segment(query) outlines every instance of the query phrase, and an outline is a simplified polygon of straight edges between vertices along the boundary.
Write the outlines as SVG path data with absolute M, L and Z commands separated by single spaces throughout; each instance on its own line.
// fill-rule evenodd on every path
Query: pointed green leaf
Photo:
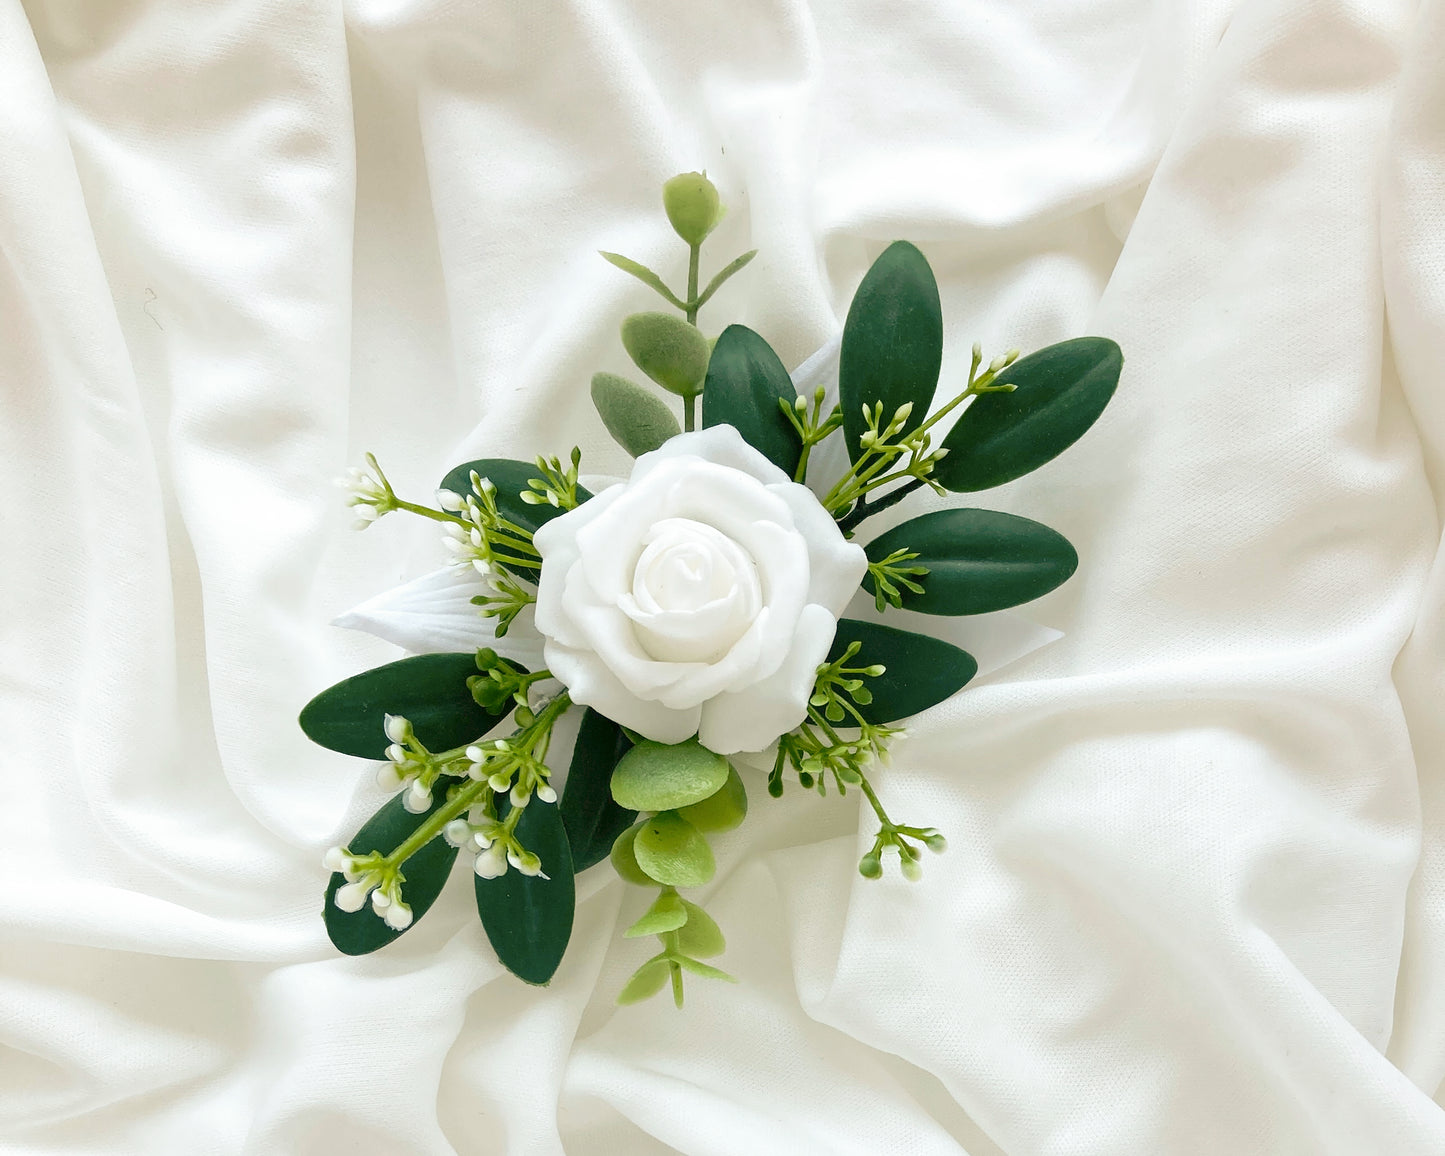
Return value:
M 606 251 L 600 251 L 600 255 L 610 263 L 628 273 L 652 288 L 673 306 L 681 310 L 686 310 L 686 304 L 676 297 L 657 274 L 649 268 L 623 255 Z
M 827 661 L 836 661 L 852 640 L 861 642 L 861 650 L 848 664 L 857 668 L 879 663 L 887 668 L 884 674 L 864 680 L 873 697 L 871 703 L 859 708 L 865 720 L 877 724 L 893 722 L 918 713 L 950 697 L 974 676 L 978 665 L 969 653 L 936 638 L 858 620 L 842 619 L 839 624 Z
M 520 495 L 530 490 L 529 481 L 542 475 L 535 464 L 509 459 L 478 459 L 455 467 L 446 474 L 439 487 L 465 497 L 473 492 L 469 474 L 474 471 L 481 477 L 490 480 L 496 488 L 496 502 L 501 516 L 531 533 L 565 511 L 546 503 L 534 505 L 522 501 Z M 539 570 L 529 567 L 515 567 L 516 574 L 535 584 Z M 592 495 L 579 484 L 577 491 L 578 501 L 587 501 Z
M 688 920 L 688 912 L 682 900 L 673 892 L 664 892 L 651 906 L 646 913 L 635 922 L 623 933 L 625 938 L 634 938 L 661 934 L 681 928 Z
M 710 847 L 702 834 L 674 812 L 666 811 L 642 822 L 634 840 L 633 849 L 637 863 L 648 876 L 660 883 L 681 887 L 700 886 L 710 881 L 715 873 L 715 861 Z
M 746 817 L 748 806 L 746 790 L 742 780 L 735 769 L 730 766 L 726 782 L 714 793 L 702 801 L 678 808 L 676 812 L 702 832 L 719 832 L 731 830 L 740 825 Z
M 325 893 L 323 916 L 328 935 L 335 946 L 346 955 L 364 955 L 385 946 L 410 929 L 394 930 L 368 904 L 357 912 L 344 912 L 334 905 L 335 892 L 346 882 L 342 873 L 332 873 Z M 402 899 L 412 909 L 413 927 L 433 905 L 448 877 L 458 850 L 438 836 L 425 845 L 403 864 Z M 364 825 L 346 846 L 355 856 L 374 853 L 389 854 L 403 842 L 437 809 L 445 804 L 445 793 L 439 790 L 434 792 L 432 805 L 425 813 L 413 814 L 404 809 L 402 793 L 394 796 Z
M 665 402 L 645 388 L 617 375 L 599 372 L 592 377 L 591 394 L 594 405 L 606 428 L 617 443 L 635 458 L 655 449 L 680 432 L 679 423 Z
M 637 813 L 617 805 L 611 794 L 610 779 L 617 762 L 632 746 L 618 725 L 590 708 L 585 708 L 559 808 L 568 836 L 576 872 L 580 872 L 607 857 L 618 835 L 634 822 Z
M 610 854 L 610 860 L 619 877 L 626 882 L 642 886 L 651 886 L 658 882 L 646 873 L 638 863 L 635 852 L 635 839 L 646 821 L 637 823 L 621 833 L 614 842 Z
M 640 1002 L 658 993 L 666 985 L 671 970 L 666 958 L 654 958 L 641 965 L 615 999 L 617 1004 L 624 1006 Z
M 621 330 L 622 343 L 634 362 L 648 377 L 671 392 L 684 396 L 694 395 L 702 389 L 710 353 L 709 343 L 696 327 L 671 314 L 656 312 L 631 314 L 624 320 Z
M 384 731 L 385 714 L 402 715 L 411 721 L 418 739 L 430 749 L 437 752 L 461 746 L 487 733 L 511 712 L 510 702 L 502 715 L 491 714 L 475 702 L 466 679 L 478 673 L 474 655 L 445 653 L 411 656 L 348 678 L 313 698 L 301 712 L 298 723 L 310 739 L 329 749 L 367 759 L 382 759 L 390 742 Z
M 702 801 L 718 791 L 726 782 L 731 768 L 726 758 L 707 749 L 695 740 L 673 745 L 645 741 L 623 755 L 612 775 L 611 792 L 618 805 L 637 811 L 664 811 Z
M 882 403 L 884 427 L 900 406 L 912 402 L 913 410 L 904 429 L 911 429 L 925 420 L 937 384 L 942 355 L 943 333 L 940 302 L 936 282 L 926 259 L 916 247 L 901 240 L 890 245 L 872 265 L 855 294 L 845 324 L 840 354 L 839 384 L 848 454 L 854 462 L 861 456 L 859 439 L 868 426 L 862 415 L 863 404 Z
M 697 905 L 681 899 L 686 915 L 686 923 L 679 929 L 677 945 L 679 951 L 687 955 L 698 958 L 707 958 L 722 954 L 726 946 L 725 938 L 720 928 L 707 912 Z
M 792 404 L 797 395 L 790 378 L 778 356 L 761 336 L 743 325 L 731 325 L 719 336 L 708 366 L 702 406 L 703 425 L 732 424 L 746 441 L 792 478 L 801 454 L 801 444 L 795 430 L 780 409 L 779 400 Z
M 710 280 L 708 284 L 698 296 L 695 307 L 699 309 L 708 302 L 724 283 L 748 264 L 756 257 L 758 250 L 754 249 L 744 253 L 732 261 Z
M 527 806 L 515 832 L 522 846 L 541 857 L 542 876 L 527 876 L 513 868 L 495 879 L 474 878 L 477 909 L 484 929 L 500 961 L 516 976 L 531 984 L 547 984 L 559 966 L 571 934 L 575 904 L 575 877 L 566 831 L 557 806 L 534 798 Z M 503 801 L 498 809 L 504 815 L 507 806 Z
M 728 973 L 695 959 L 684 957 L 680 957 L 675 960 L 683 969 L 702 977 L 710 978 L 732 983 L 738 983 L 737 979 Z
M 1075 550 L 1063 536 L 1043 524 L 1010 514 L 980 509 L 949 509 L 926 514 L 893 527 L 865 547 L 870 561 L 878 561 L 903 548 L 919 556 L 904 564 L 927 567 L 928 573 L 914 580 L 924 587 L 922 594 L 900 589 L 902 608 L 931 614 L 962 615 L 986 613 L 1032 601 L 1055 588 L 1072 576 L 1079 562 Z M 872 594 L 874 585 L 871 573 L 863 584 Z
M 1018 361 L 1000 373 L 996 383 L 1015 385 L 1013 392 L 987 392 L 972 400 L 942 443 L 949 453 L 936 467 L 932 478 L 950 490 L 964 492 L 978 491 L 1006 483 L 1042 466 L 1074 443 L 1103 412 L 1117 387 L 1123 360 L 1118 344 L 1104 337 L 1082 337 L 1050 346 Z

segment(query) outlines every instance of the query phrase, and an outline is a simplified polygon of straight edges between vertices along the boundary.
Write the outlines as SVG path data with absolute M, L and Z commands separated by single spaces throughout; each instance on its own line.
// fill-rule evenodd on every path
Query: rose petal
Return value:
M 716 425 L 700 431 L 689 432 L 674 436 L 657 449 L 639 457 L 634 464 L 630 481 L 636 482 L 666 461 L 676 457 L 697 457 L 744 472 L 766 484 L 788 481 L 787 475 L 758 451 L 748 444 L 732 425 Z
M 836 631 L 836 618 L 823 607 L 809 603 L 800 616 L 787 659 L 773 675 L 742 691 L 717 695 L 703 705 L 698 738 L 703 745 L 720 754 L 760 751 L 804 720 L 818 665 L 824 661 Z
M 862 547 L 845 539 L 835 520 L 806 487 L 792 483 L 768 487 L 789 505 L 795 526 L 806 542 L 811 563 L 810 581 L 806 600 L 824 607 L 837 617 L 857 591 L 867 570 L 867 556 Z
M 684 709 L 671 709 L 658 702 L 640 698 L 617 679 L 594 652 L 575 651 L 548 640 L 545 647 L 546 664 L 567 688 L 573 701 L 591 707 L 618 724 L 629 728 L 656 742 L 671 744 L 683 742 L 696 733 L 701 712 L 699 705 Z

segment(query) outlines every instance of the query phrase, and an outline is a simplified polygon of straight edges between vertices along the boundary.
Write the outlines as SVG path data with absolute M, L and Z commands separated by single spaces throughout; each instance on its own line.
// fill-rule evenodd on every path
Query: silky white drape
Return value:
M 1438 1156 L 1445 1147 L 1445 735 L 1445 62 L 1443 0 L 754 0 L 685 4 L 622 0 L 0 0 L 0 1151 L 26 1156 L 164 1154 L 947 1154 L 1045 1156 Z M 617 935 L 643 900 L 599 870 L 582 879 L 574 944 L 549 990 L 507 978 L 486 946 L 461 878 L 415 930 L 377 957 L 341 959 L 322 933 L 320 855 L 381 802 L 364 766 L 308 745 L 293 718 L 316 689 L 399 652 L 327 620 L 443 559 L 432 531 L 392 520 L 354 536 L 327 480 L 371 448 L 401 486 L 424 494 L 464 456 L 582 449 L 593 471 L 623 469 L 586 398 L 590 372 L 627 368 L 614 327 L 649 294 L 594 255 L 611 248 L 679 274 L 656 189 L 671 172 L 706 166 L 731 208 L 707 259 L 761 250 L 702 316 L 754 325 L 795 365 L 832 335 L 866 263 L 893 237 L 920 243 L 939 275 L 946 315 L 946 376 L 957 378 L 976 339 L 992 353 L 1094 331 L 1118 339 L 1128 360 L 1116 402 L 1088 437 L 1046 469 L 979 500 L 1056 525 L 1080 548 L 1080 574 L 1028 613 L 1066 636 L 921 717 L 880 785 L 891 807 L 950 836 L 919 885 L 857 877 L 868 821 L 853 801 L 755 792 L 749 824 L 724 840 L 710 897 L 739 986 L 692 984 L 683 1014 L 660 1001 L 617 1012 L 611 999 L 646 949 Z

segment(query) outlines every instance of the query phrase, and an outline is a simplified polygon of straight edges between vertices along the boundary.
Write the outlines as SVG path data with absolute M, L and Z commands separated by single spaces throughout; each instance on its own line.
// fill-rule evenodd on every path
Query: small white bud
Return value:
M 379 788 L 387 792 L 393 792 L 401 787 L 404 781 L 396 766 L 389 762 L 378 767 L 376 781 Z
M 385 753 L 386 758 L 393 764 L 400 765 L 407 761 L 407 752 L 400 744 L 394 742 L 387 747 Z
M 537 876 L 541 870 L 541 863 L 539 858 L 535 853 L 528 851 L 520 851 L 514 847 L 509 849 L 507 853 L 507 861 L 522 874 L 528 876 Z
M 492 775 L 488 781 L 491 788 L 494 792 L 499 793 L 509 791 L 511 786 L 511 780 L 510 775 L 500 772 Z
M 388 927 L 398 931 L 405 930 L 413 921 L 413 913 L 410 907 L 398 901 L 387 908 L 383 917 Z
M 520 784 L 512 786 L 509 796 L 511 804 L 514 808 L 523 808 L 527 806 L 531 799 L 531 792 L 523 790 Z
M 383 912 L 391 903 L 391 898 L 379 888 L 371 893 L 371 903 L 373 910 L 379 913 Z
M 458 818 L 448 823 L 443 830 L 444 837 L 449 844 L 455 847 L 463 847 L 470 841 L 472 834 L 472 827 L 466 820 Z
M 547 783 L 541 783 L 536 788 L 535 793 L 537 797 L 547 804 L 554 804 L 557 800 L 557 792 Z
M 493 843 L 490 847 L 477 856 L 474 866 L 474 870 L 477 876 L 490 879 L 499 877 L 505 873 L 508 867 L 508 860 L 503 843 Z
M 472 745 L 467 747 L 464 753 L 466 758 L 473 763 L 479 763 L 483 762 L 485 758 L 485 754 L 479 746 Z
M 424 812 L 430 807 L 432 800 L 430 789 L 422 784 L 419 780 L 414 780 L 403 801 L 403 806 L 409 813 L 418 814 Z
M 322 862 L 324 867 L 334 872 L 344 872 L 350 869 L 352 862 L 352 857 L 341 846 L 332 846 L 325 854 Z
M 366 902 L 371 886 L 365 882 L 352 882 L 339 887 L 335 893 L 333 901 L 336 907 L 343 912 L 352 913 L 360 911 Z
M 387 714 L 384 717 L 384 729 L 387 736 L 394 744 L 405 744 L 411 738 L 412 728 L 410 722 L 404 716 Z
M 438 503 L 443 510 L 457 514 L 467 507 L 462 496 L 444 489 L 437 492 Z

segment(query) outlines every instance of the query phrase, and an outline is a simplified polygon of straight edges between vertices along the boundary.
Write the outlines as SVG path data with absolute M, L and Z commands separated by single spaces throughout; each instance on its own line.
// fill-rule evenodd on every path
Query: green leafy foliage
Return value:
M 342 873 L 332 873 L 325 893 L 323 916 L 329 938 L 342 953 L 353 956 L 367 954 L 389 944 L 410 929 L 394 930 L 367 905 L 357 912 L 344 912 L 334 905 L 335 892 L 346 882 Z M 412 814 L 404 809 L 402 794 L 395 795 L 366 823 L 349 843 L 349 849 L 358 856 L 372 853 L 389 854 L 399 846 L 445 802 L 442 792 L 437 791 L 427 812 Z M 405 898 L 412 911 L 413 927 L 434 903 L 446 881 L 458 851 L 440 837 L 430 841 L 405 862 Z
M 686 305 L 669 289 L 658 274 L 646 266 L 621 254 L 601 250 L 600 255 L 610 263 L 628 273 L 652 288 L 669 303 L 679 309 L 685 309 Z
M 951 491 L 967 492 L 983 490 L 1009 482 L 1045 464 L 1073 444 L 1098 418 L 1114 395 L 1124 359 L 1117 343 L 1103 337 L 1083 337 L 1055 344 L 1019 360 L 998 375 L 997 384 L 1013 384 L 1013 391 L 981 394 L 965 409 L 942 444 L 949 454 L 936 468 L 932 479 Z
M 495 501 L 501 516 L 530 534 L 565 511 L 548 503 L 536 503 L 524 501 L 521 494 L 535 492 L 529 482 L 541 476 L 537 464 L 508 459 L 480 459 L 461 464 L 449 471 L 442 480 L 439 488 L 464 496 L 472 492 L 471 473 L 475 472 L 482 478 L 490 480 L 496 488 Z M 540 571 L 535 567 L 511 566 L 519 576 L 536 583 Z M 583 486 L 576 488 L 578 502 L 588 500 L 592 495 Z
M 707 958 L 722 954 L 726 946 L 724 935 L 718 925 L 703 908 L 686 900 L 680 900 L 686 917 L 683 925 L 678 929 L 677 946 L 680 952 L 699 958 Z
M 841 619 L 827 661 L 837 662 L 852 641 L 861 643 L 855 663 L 883 665 L 885 672 L 869 681 L 870 701 L 858 707 L 864 719 L 871 723 L 884 724 L 912 716 L 944 700 L 963 687 L 977 672 L 977 663 L 967 652 L 946 642 L 927 636 L 859 620 Z
M 557 806 L 532 799 L 517 824 L 516 837 L 542 860 L 542 874 L 531 877 L 513 869 L 494 879 L 475 878 L 475 897 L 482 925 L 501 962 L 516 976 L 531 984 L 544 984 L 551 980 L 563 956 L 570 937 L 575 907 L 575 883 L 573 866 L 566 830 Z M 499 800 L 499 812 L 505 812 L 505 800 Z
M 684 397 L 695 395 L 703 388 L 710 352 L 709 342 L 696 327 L 673 315 L 659 312 L 644 312 L 631 315 L 624 320 L 621 331 L 623 345 L 634 362 L 647 376 L 669 391 Z
M 707 749 L 694 739 L 673 745 L 644 741 L 622 756 L 613 773 L 611 783 L 612 796 L 619 805 L 637 811 L 664 811 L 700 802 L 718 791 L 726 783 L 731 768 L 726 758 Z
M 689 823 L 674 812 L 664 811 L 646 820 L 639 825 L 633 844 L 633 851 L 638 865 L 646 875 L 660 883 L 681 887 L 701 886 L 711 880 L 715 872 L 715 862 L 711 849 L 703 835 Z
M 618 995 L 616 1001 L 620 1005 L 625 1006 L 643 1001 L 658 993 L 667 983 L 671 969 L 669 961 L 661 956 L 645 962 L 631 978 Z
M 645 825 L 645 821 L 640 821 L 622 832 L 614 842 L 610 852 L 610 862 L 620 878 L 629 883 L 642 886 L 649 886 L 657 882 L 643 870 L 637 860 L 635 841 L 637 836 Z
M 895 605 L 931 614 L 962 615 L 986 613 L 1032 601 L 1057 587 L 1074 574 L 1079 558 L 1065 537 L 1041 523 L 1007 513 L 978 509 L 949 509 L 926 514 L 896 526 L 866 545 L 869 561 L 878 562 L 905 548 L 913 557 L 909 564 L 927 569 L 925 575 L 897 588 Z M 876 591 L 876 576 L 870 572 L 863 585 L 872 593 Z
M 634 822 L 637 812 L 620 806 L 612 797 L 610 783 L 613 770 L 632 744 L 618 725 L 588 707 L 584 712 L 559 808 L 568 836 L 576 872 L 580 872 L 607 857 L 618 836 Z
M 689 914 L 684 903 L 674 891 L 666 890 L 655 900 L 646 913 L 624 932 L 624 938 L 635 938 L 666 933 L 682 927 L 688 920 Z
M 942 356 L 943 328 L 937 285 L 928 262 L 916 247 L 901 240 L 890 245 L 869 269 L 852 301 L 845 324 L 840 354 L 839 383 L 845 434 L 850 459 L 857 461 L 861 455 L 860 438 L 869 427 L 863 413 L 863 406 L 881 402 L 886 423 L 900 406 L 912 404 L 912 412 L 903 433 L 924 421 L 937 385 Z
M 702 173 L 690 172 L 677 175 L 665 182 L 663 189 L 664 210 L 676 234 L 691 246 L 700 245 L 722 218 L 723 212 L 718 192 L 714 184 Z
M 744 820 L 748 810 L 748 800 L 744 783 L 736 770 L 729 765 L 727 778 L 722 787 L 701 801 L 678 808 L 676 812 L 701 832 L 720 832 L 736 829 Z
M 593 375 L 591 386 L 591 396 L 595 407 L 609 433 L 619 445 L 635 458 L 655 449 L 680 432 L 678 420 L 662 400 L 642 386 L 617 375 L 599 372 Z
M 732 424 L 746 441 L 792 478 L 797 468 L 802 448 L 797 432 L 782 411 L 779 402 L 793 403 L 796 395 L 788 373 L 775 352 L 761 336 L 742 325 L 730 325 L 718 338 L 708 366 L 702 406 L 703 425 Z
M 474 700 L 467 681 L 478 672 L 473 654 L 422 654 L 405 658 L 345 679 L 313 698 L 301 712 L 298 723 L 311 740 L 329 749 L 362 758 L 383 759 L 390 741 L 383 730 L 386 713 L 404 716 L 412 722 L 416 737 L 432 751 L 446 750 L 470 742 L 495 727 L 510 709 L 509 703 L 499 712 L 486 710 Z

